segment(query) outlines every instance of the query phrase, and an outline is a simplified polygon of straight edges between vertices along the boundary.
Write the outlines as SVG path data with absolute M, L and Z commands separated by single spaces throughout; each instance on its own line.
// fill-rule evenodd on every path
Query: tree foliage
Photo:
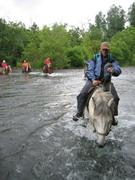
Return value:
M 95 17 L 95 26 L 99 29 L 100 29 L 103 35 L 103 38 L 106 39 L 107 35 L 107 27 L 106 16 L 100 11 Z
M 125 11 L 120 7 L 122 6 L 116 7 L 118 6 L 113 5 L 108 12 L 107 15 L 106 22 L 107 20 L 107 36 L 109 39 L 118 32 L 122 31 L 123 29 L 124 31 L 125 19 Z
M 111 42 L 111 50 L 112 54 L 114 54 L 117 58 L 121 64 L 122 65 L 135 65 L 134 57 L 135 47 L 135 40 L 134 42 L 135 34 L 135 28 L 133 27 L 129 27 L 122 32 L 117 33 L 116 35 L 112 37 Z
M 68 50 L 67 55 L 69 57 L 71 66 L 74 67 L 83 67 L 84 66 L 84 62 L 87 58 L 88 60 L 88 53 L 86 49 L 82 47 L 78 46 L 74 47 Z
M 135 1 L 130 7 L 128 10 L 128 20 L 130 24 L 130 25 L 135 27 Z

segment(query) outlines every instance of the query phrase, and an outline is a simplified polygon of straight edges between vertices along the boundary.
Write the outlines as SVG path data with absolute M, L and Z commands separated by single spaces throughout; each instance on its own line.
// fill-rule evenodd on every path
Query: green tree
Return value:
M 32 26 L 30 28 L 31 31 L 35 32 L 39 30 L 39 29 L 38 25 L 34 22 Z
M 135 27 L 135 1 L 130 7 L 128 10 L 128 20 L 130 24 L 130 25 Z
M 112 53 L 116 58 L 121 65 L 123 64 L 127 65 L 129 64 L 128 60 L 130 60 L 128 59 L 132 57 L 129 57 L 130 51 L 126 43 L 121 39 L 120 39 L 116 41 L 111 43 L 111 51 Z
M 107 35 L 107 29 L 106 16 L 101 12 L 99 12 L 95 17 L 95 27 L 101 30 L 103 35 L 103 39 L 105 40 Z
M 41 65 L 39 61 L 38 61 L 40 57 L 40 44 L 41 42 L 39 37 L 41 32 L 36 24 L 34 23 L 27 32 L 27 44 L 25 45 L 22 57 L 22 62 L 24 59 L 31 63 L 31 65 L 33 68 L 37 68 L 35 67 L 39 68 Z
M 119 7 L 118 7 L 114 5 L 112 5 L 110 9 L 107 13 L 107 19 L 106 17 L 107 27 L 107 36 L 109 39 L 118 32 L 122 31 L 123 29 L 124 31 L 125 25 L 125 21 L 126 23 L 125 16 L 125 12 L 120 5 Z
M 134 38 L 135 40 L 135 28 L 131 26 L 132 27 L 129 27 L 123 31 L 122 32 L 118 32 L 117 34 L 112 37 L 111 42 L 111 52 L 113 52 L 113 53 L 118 59 L 122 66 L 123 65 L 135 65 L 134 62 L 135 43 Z
M 67 51 L 67 55 L 70 60 L 71 66 L 74 67 L 83 67 L 84 65 L 84 60 L 85 62 L 88 58 L 88 51 L 84 48 L 81 47 L 81 46 L 78 46 L 71 48 Z
M 72 47 L 81 45 L 82 39 L 82 34 L 83 34 L 81 29 L 78 27 L 77 28 L 73 27 L 72 29 L 69 29 L 68 33 L 70 41 L 70 46 Z
M 17 23 L 13 23 L 13 22 L 6 23 L 6 21 L 1 20 L 0 23 L 0 50 L 1 58 L 2 58 L 6 59 L 9 64 L 15 66 L 18 58 L 19 60 L 22 54 L 25 42 L 25 26 L 21 22 Z
M 66 29 L 66 25 L 61 25 L 55 24 L 50 28 L 49 28 L 45 26 L 42 31 L 40 38 L 43 41 L 40 44 L 40 59 L 42 59 L 42 63 L 44 61 L 47 56 L 51 57 L 52 62 L 53 66 L 53 67 L 57 68 L 61 68 L 68 67 L 69 65 L 69 60 L 66 55 L 66 52 L 69 47 L 69 38 L 68 33 Z
M 5 50 L 7 49 L 5 48 L 6 46 L 6 40 L 7 38 L 6 33 L 7 25 L 5 20 L 4 19 L 0 19 L 0 58 L 1 62 L 4 57 L 5 59 L 6 54 Z
M 100 45 L 102 40 L 102 31 L 98 28 L 91 24 L 89 25 L 89 29 L 88 31 L 84 36 L 82 44 L 82 46 L 86 48 L 89 52 L 89 56 L 92 57 L 93 55 L 94 54 L 98 52 L 99 50 Z

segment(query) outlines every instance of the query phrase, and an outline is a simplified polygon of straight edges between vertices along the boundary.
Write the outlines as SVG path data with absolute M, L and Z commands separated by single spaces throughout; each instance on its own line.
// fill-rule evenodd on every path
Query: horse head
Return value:
M 88 109 L 89 117 L 90 122 L 93 124 L 94 130 L 96 132 L 97 136 L 97 142 L 99 147 L 104 147 L 105 143 L 105 138 L 109 133 L 111 130 L 112 123 L 114 111 L 115 104 L 113 98 L 113 97 L 110 91 L 104 91 L 104 88 L 102 87 L 100 87 L 96 89 L 89 101 Z

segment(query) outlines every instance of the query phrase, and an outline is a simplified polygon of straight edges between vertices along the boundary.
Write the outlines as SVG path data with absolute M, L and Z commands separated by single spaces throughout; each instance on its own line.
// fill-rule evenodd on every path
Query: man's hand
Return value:
M 115 71 L 113 67 L 111 67 L 107 69 L 109 72 L 114 73 Z
M 91 83 L 95 86 L 101 84 L 101 81 L 97 80 L 95 80 Z

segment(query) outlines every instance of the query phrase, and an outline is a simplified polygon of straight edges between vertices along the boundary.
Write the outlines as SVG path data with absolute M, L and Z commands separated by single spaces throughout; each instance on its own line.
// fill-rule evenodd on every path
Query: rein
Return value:
M 109 87 L 109 91 L 111 91 L 111 85 L 112 73 L 111 74 L 111 75 Z M 104 86 L 106 82 L 106 79 L 104 79 L 102 83 L 103 85 Z

